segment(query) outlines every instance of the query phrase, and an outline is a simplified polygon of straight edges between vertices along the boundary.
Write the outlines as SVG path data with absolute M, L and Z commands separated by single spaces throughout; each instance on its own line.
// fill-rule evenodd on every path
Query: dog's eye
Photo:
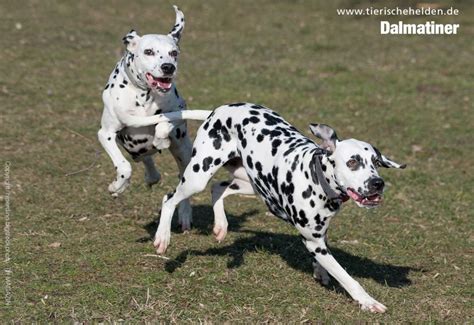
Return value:
M 177 57 L 179 53 L 178 52 L 177 50 L 173 50 L 169 52 L 169 55 L 172 57 Z
M 145 55 L 149 56 L 153 56 L 154 54 L 153 50 L 151 49 L 145 49 L 144 52 Z
M 354 170 L 358 168 L 359 164 L 359 162 L 355 159 L 351 159 L 349 160 L 348 160 L 346 164 L 348 168 L 349 167 L 352 170 Z

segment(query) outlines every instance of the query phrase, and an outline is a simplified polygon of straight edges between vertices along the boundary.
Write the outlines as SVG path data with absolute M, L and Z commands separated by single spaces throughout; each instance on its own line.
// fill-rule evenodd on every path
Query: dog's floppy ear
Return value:
M 325 149 L 331 152 L 334 152 L 336 146 L 336 142 L 339 140 L 336 133 L 334 129 L 327 125 L 323 124 L 310 124 L 310 129 L 313 134 L 315 136 L 323 141 L 321 145 Z
M 137 34 L 135 30 L 132 29 L 132 30 L 122 38 L 124 44 L 125 44 L 128 51 L 134 53 L 137 47 L 139 41 L 141 37 Z
M 407 165 L 405 164 L 399 164 L 383 155 L 376 147 L 373 147 L 373 148 L 377 155 L 377 162 L 379 166 L 387 168 L 397 168 L 402 169 L 406 168 Z
M 182 31 L 183 33 L 185 23 L 184 16 L 183 12 L 175 5 L 174 6 L 176 17 L 175 24 L 172 29 L 169 33 L 168 35 L 172 37 L 174 39 L 176 43 L 179 43 L 181 37 Z

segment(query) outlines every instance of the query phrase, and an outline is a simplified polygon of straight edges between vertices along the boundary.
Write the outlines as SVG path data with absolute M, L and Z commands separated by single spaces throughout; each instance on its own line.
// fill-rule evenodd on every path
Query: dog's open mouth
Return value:
M 367 196 L 362 195 L 358 193 L 354 190 L 350 188 L 347 189 L 347 194 L 355 201 L 361 206 L 370 207 L 374 207 L 379 205 L 383 200 L 382 195 L 378 193 Z
M 146 80 L 150 88 L 154 89 L 158 89 L 164 92 L 166 92 L 170 90 L 172 86 L 172 81 L 174 80 L 170 77 L 156 77 L 154 76 L 150 73 L 146 73 Z

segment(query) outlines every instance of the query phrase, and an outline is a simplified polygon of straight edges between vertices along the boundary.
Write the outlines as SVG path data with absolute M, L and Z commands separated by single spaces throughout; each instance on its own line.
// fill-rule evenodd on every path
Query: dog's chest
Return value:
M 285 157 L 281 157 L 272 164 L 268 165 L 264 164 L 262 170 L 264 171 L 247 170 L 250 178 L 255 186 L 257 191 L 266 204 L 273 213 L 281 218 L 301 227 L 315 228 L 320 225 L 319 229 L 323 227 L 326 220 L 330 218 L 336 213 L 339 208 L 327 195 L 320 182 L 315 183 L 312 177 L 313 172 L 308 167 L 308 162 L 303 160 L 302 153 L 297 150 Z
M 133 104 L 129 107 L 129 113 L 136 116 L 150 116 L 179 110 L 179 98 L 176 98 L 174 94 L 169 94 L 163 95 L 155 94 L 149 90 L 147 91 L 137 91 L 133 100 Z
M 170 93 L 165 95 L 155 94 L 149 91 L 142 91 L 138 90 L 132 99 L 132 105 L 129 105 L 128 112 L 129 114 L 137 116 L 150 116 L 178 110 L 184 108 L 184 104 L 181 104 L 182 100 L 177 96 L 177 92 L 173 89 Z M 153 145 L 153 140 L 155 132 L 155 125 L 137 128 L 126 127 L 118 133 L 118 138 L 123 147 L 131 154 L 133 158 L 137 158 L 140 156 L 148 155 L 157 152 Z
M 264 133 L 268 133 L 260 143 L 249 140 L 249 145 L 251 149 L 241 152 L 245 168 L 257 191 L 272 213 L 302 229 L 309 229 L 313 231 L 320 231 L 325 229 L 330 218 L 336 213 L 339 208 L 328 196 L 319 180 L 315 181 L 316 173 L 311 160 L 318 159 L 315 155 L 319 148 L 295 131 L 284 125 L 280 125 L 274 128 L 270 128 Z M 287 137 L 284 131 L 289 132 Z M 247 131 L 248 135 L 252 128 Z M 278 145 L 274 145 L 275 140 Z

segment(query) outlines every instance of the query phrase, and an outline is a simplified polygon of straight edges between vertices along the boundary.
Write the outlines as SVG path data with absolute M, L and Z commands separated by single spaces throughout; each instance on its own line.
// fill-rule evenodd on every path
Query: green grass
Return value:
M 190 108 L 209 108 L 235 101 L 252 101 L 274 108 L 298 128 L 305 131 L 309 122 L 322 122 L 335 127 L 340 136 L 370 141 L 390 157 L 410 165 L 405 171 L 389 170 L 382 172 L 389 185 L 384 206 L 374 211 L 361 210 L 350 202 L 333 222 L 329 235 L 331 248 L 342 265 L 377 299 L 389 307 L 387 314 L 375 315 L 360 311 L 334 281 L 326 290 L 312 280 L 310 258 L 291 226 L 266 215 L 264 205 L 254 198 L 236 197 L 226 200 L 231 230 L 223 243 L 217 244 L 212 235 L 212 213 L 208 190 L 194 197 L 195 227 L 188 235 L 174 231 L 167 259 L 154 257 L 150 237 L 162 196 L 176 185 L 177 169 L 169 152 L 156 157 L 164 181 L 150 191 L 143 183 L 143 166 L 134 164 L 133 184 L 123 196 L 113 200 L 106 191 L 114 176 L 112 164 L 95 139 L 102 108 L 101 90 L 122 50 L 121 37 L 133 27 L 141 33 L 166 33 L 175 21 L 170 1 L 1 1 L 0 78 L 1 136 L 3 140 L 2 162 L 11 161 L 11 263 L 0 262 L 12 268 L 12 304 L 6 307 L 2 299 L 1 321 L 146 321 L 275 322 L 328 321 L 345 323 L 349 321 L 391 322 L 422 321 L 462 323 L 472 321 L 472 275 L 473 101 L 474 77 L 472 68 L 474 9 L 467 1 L 444 1 L 462 10 L 459 17 L 436 17 L 435 21 L 461 23 L 458 36 L 379 36 L 379 17 L 337 17 L 335 8 L 372 6 L 372 1 L 186 1 L 178 4 L 187 16 L 177 83 Z M 427 17 L 394 17 L 390 20 L 426 21 Z M 66 174 L 92 165 L 90 170 L 67 178 Z M 379 5 L 395 6 L 394 2 L 383 1 Z M 56 242 L 62 243 L 58 249 L 48 246 Z

